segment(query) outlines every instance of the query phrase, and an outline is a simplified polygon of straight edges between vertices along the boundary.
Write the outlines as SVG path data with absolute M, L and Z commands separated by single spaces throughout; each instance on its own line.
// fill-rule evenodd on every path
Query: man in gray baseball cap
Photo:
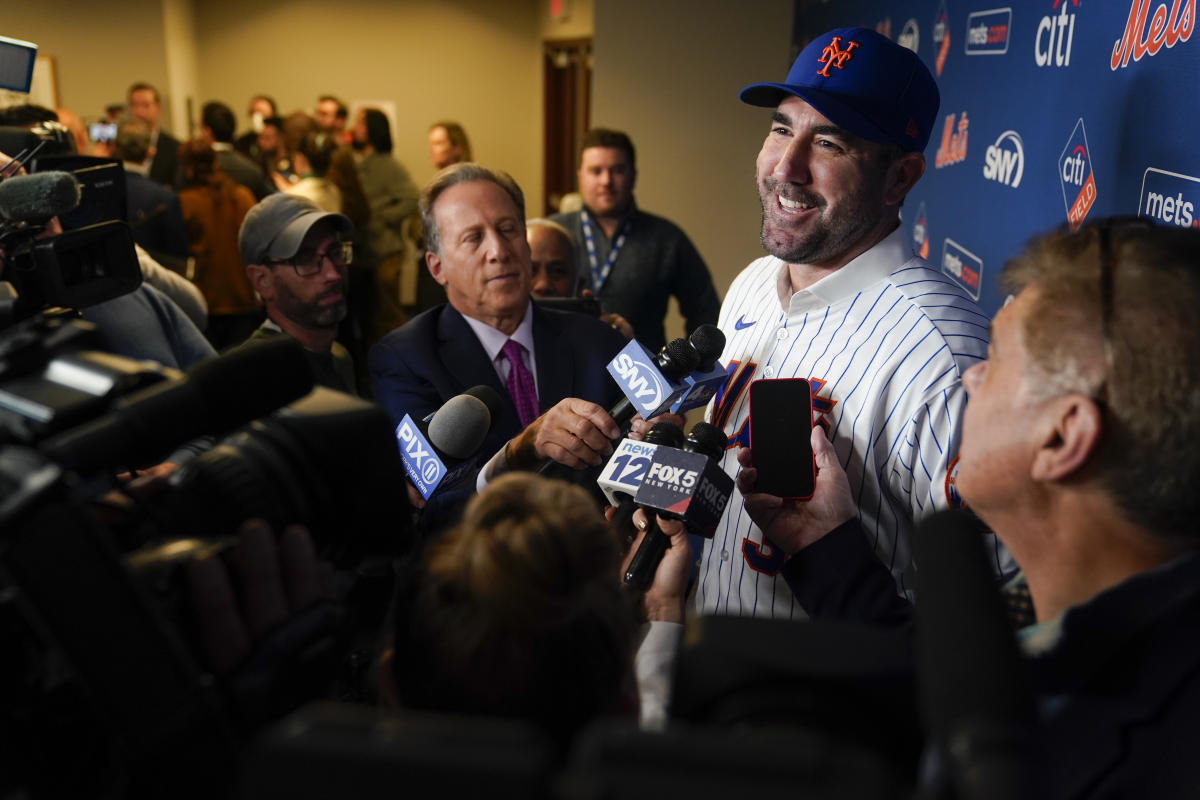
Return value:
M 354 254 L 349 239 L 354 227 L 344 215 L 324 212 L 308 200 L 285 192 L 265 198 L 248 212 L 239 232 L 239 247 L 251 285 L 262 298 L 268 317 L 247 341 L 287 334 L 298 340 L 305 349 L 318 385 L 350 393 L 356 393 L 353 363 L 347 350 L 335 340 L 339 323 L 346 315 L 347 270 Z

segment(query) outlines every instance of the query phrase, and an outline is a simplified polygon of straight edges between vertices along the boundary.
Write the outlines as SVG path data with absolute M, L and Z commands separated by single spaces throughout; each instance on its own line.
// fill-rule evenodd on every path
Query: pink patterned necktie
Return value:
M 509 339 L 502 348 L 502 354 L 509 362 L 510 368 L 506 383 L 506 387 L 516 407 L 522 427 L 528 426 L 538 415 L 538 403 L 535 384 L 532 375 L 523 362 L 522 355 L 524 348 L 519 342 Z

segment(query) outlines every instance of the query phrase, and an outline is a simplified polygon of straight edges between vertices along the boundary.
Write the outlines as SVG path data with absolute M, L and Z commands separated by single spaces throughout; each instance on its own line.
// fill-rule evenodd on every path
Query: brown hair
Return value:
M 440 254 L 440 240 L 437 222 L 433 209 L 439 195 L 456 184 L 478 181 L 484 181 L 494 183 L 506 192 L 514 202 L 519 217 L 523 222 L 525 214 L 525 208 L 523 192 L 513 178 L 505 172 L 489 169 L 473 162 L 461 162 L 442 169 L 422 191 L 419 200 L 419 209 L 422 225 L 422 235 L 427 251 Z
M 471 148 L 468 137 L 464 129 L 459 123 L 451 121 L 440 121 L 431 126 L 429 130 L 431 131 L 439 127 L 443 128 L 446 132 L 448 138 L 452 145 L 457 146 L 460 150 L 460 155 L 459 162 L 468 162 L 473 160 Z
M 1200 351 L 1200 327 L 1195 321 L 1200 302 L 1200 230 L 1123 224 L 1102 220 L 1075 233 L 1060 231 L 1033 239 L 1024 252 L 1006 264 L 1001 275 L 1002 287 L 1014 293 L 1032 285 L 1037 290 L 1021 332 L 1043 398 L 1074 392 L 1094 396 L 1106 410 L 1104 437 L 1090 467 L 1129 519 L 1157 534 L 1197 544 L 1195 522 L 1200 516 L 1200 494 L 1193 486 L 1200 467 Z M 1111 348 L 1105 348 L 1101 312 L 1099 227 L 1111 225 Z
M 619 582 L 619 544 L 590 497 L 580 488 L 526 473 L 513 473 L 494 481 L 467 506 L 460 524 L 431 545 L 413 591 L 410 609 L 398 615 L 394 674 L 403 705 L 432 710 L 517 717 L 533 721 L 554 734 L 567 737 L 596 716 L 615 710 L 632 685 L 633 609 Z

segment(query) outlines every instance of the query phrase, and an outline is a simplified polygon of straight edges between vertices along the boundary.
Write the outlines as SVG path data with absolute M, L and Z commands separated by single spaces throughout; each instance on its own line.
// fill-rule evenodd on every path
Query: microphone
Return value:
M 682 521 L 691 533 L 711 538 L 733 491 L 734 481 L 720 466 L 719 462 L 725 450 L 727 438 L 719 428 L 702 421 L 696 423 L 686 437 L 683 450 L 666 447 L 657 447 L 646 471 L 645 478 L 635 493 L 635 502 L 648 512 L 654 512 Z M 656 525 L 652 524 L 627 569 L 624 578 L 625 582 L 643 590 L 648 588 L 670 540 Z
M 717 360 L 724 350 L 726 338 L 722 331 L 714 325 L 704 324 L 697 327 L 689 338 L 689 342 L 699 355 L 699 363 L 694 372 L 684 377 L 685 388 L 680 396 L 670 407 L 670 412 L 680 414 L 707 404 L 728 379 L 728 373 L 725 367 Z
M 606 367 L 626 396 L 607 411 L 619 428 L 627 432 L 634 416 L 640 412 L 645 420 L 664 413 L 686 385 L 680 381 L 698 366 L 700 356 L 690 342 L 680 337 L 667 344 L 659 354 L 653 355 L 643 346 L 635 340 L 630 341 Z M 561 475 L 567 470 L 548 456 L 534 470 L 536 474 L 549 477 Z
M 81 198 L 80 184 L 72 174 L 60 171 L 48 171 L 9 178 L 0 182 L 0 219 L 11 222 L 32 221 L 43 222 L 55 216 L 69 212 L 78 206 Z
M 653 455 L 659 445 L 677 448 L 683 447 L 684 437 L 682 429 L 668 422 L 658 422 L 650 428 L 642 441 L 626 438 L 621 441 L 596 481 L 615 510 L 610 524 L 617 531 L 626 531 L 637 507 L 633 496 L 644 477 Z
M 428 500 L 437 489 L 459 483 L 475 466 L 475 456 L 491 429 L 493 420 L 502 403 L 498 394 L 487 385 L 480 385 L 451 398 L 429 417 L 416 421 L 406 414 L 394 431 L 406 473 L 424 499 Z
M 314 384 L 312 373 L 300 344 L 290 337 L 277 337 L 196 364 L 180 378 L 164 381 L 121 399 L 111 413 L 45 440 L 39 447 L 44 454 L 71 469 L 84 472 L 116 464 L 135 466 L 152 462 L 181 443 L 203 435 L 223 433 L 246 424 L 312 392 Z
M 687 388 L 681 383 L 687 375 L 695 370 L 700 361 L 700 354 L 688 340 L 677 338 L 666 345 L 660 353 L 653 355 L 643 346 L 635 340 L 630 341 L 608 365 L 607 369 L 626 396 L 608 411 L 618 426 L 624 429 L 639 412 L 645 420 L 666 412 L 680 392 Z
M 1017 647 L 979 535 L 979 527 L 967 512 L 958 510 L 936 513 L 921 524 L 913 536 L 913 559 L 919 566 L 916 581 L 918 600 L 915 610 L 917 673 L 921 710 L 931 744 L 939 749 L 949 772 L 936 777 L 954 783 L 954 796 L 964 798 L 1005 798 L 1034 796 L 1034 705 Z

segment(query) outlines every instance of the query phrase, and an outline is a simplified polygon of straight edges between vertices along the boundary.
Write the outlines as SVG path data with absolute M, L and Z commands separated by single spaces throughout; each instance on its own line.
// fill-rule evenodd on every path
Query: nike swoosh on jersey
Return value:
M 751 327 L 756 324 L 757 321 L 746 322 L 744 319 L 744 314 L 734 323 L 735 330 L 743 330 L 747 328 Z

